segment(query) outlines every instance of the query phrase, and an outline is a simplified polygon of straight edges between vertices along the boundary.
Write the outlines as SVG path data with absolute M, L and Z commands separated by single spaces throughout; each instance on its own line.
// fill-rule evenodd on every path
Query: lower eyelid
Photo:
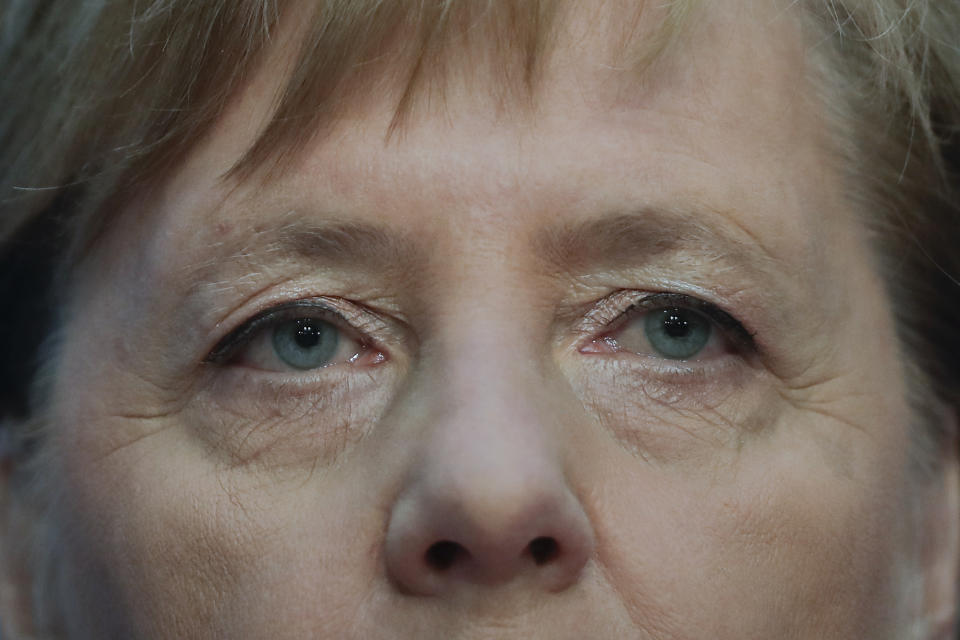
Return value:
M 721 338 L 727 347 L 740 352 L 745 356 L 752 355 L 758 352 L 753 333 L 745 328 L 739 320 L 721 307 L 694 295 L 671 292 L 645 292 L 641 290 L 621 289 L 596 302 L 575 329 L 576 333 L 586 339 L 577 350 L 585 352 L 602 352 L 596 348 L 596 341 L 612 335 L 633 317 L 638 317 L 664 309 L 673 307 L 687 309 L 705 318 L 711 324 L 714 335 L 711 339 Z
M 311 368 L 299 369 L 284 363 L 276 353 L 272 341 L 272 332 L 278 324 L 273 324 L 261 329 L 248 343 L 240 346 L 239 357 L 233 362 L 238 366 L 244 366 L 262 371 L 277 372 L 289 372 L 304 373 L 328 368 L 340 364 L 356 364 L 356 359 L 371 349 L 370 345 L 359 339 L 350 336 L 348 331 L 336 326 L 340 334 L 340 343 L 330 362 L 321 366 Z
M 736 340 L 729 337 L 728 332 L 705 314 L 695 311 L 707 320 L 711 327 L 711 334 L 707 343 L 695 356 L 687 359 L 673 358 L 660 354 L 651 344 L 643 326 L 644 318 L 649 314 L 663 309 L 663 307 L 648 310 L 631 306 L 611 323 L 613 328 L 607 326 L 603 334 L 591 337 L 576 349 L 581 353 L 603 355 L 621 354 L 641 358 L 648 358 L 652 361 L 661 361 L 677 363 L 699 363 L 694 366 L 702 366 L 702 362 L 712 360 L 737 350 Z M 636 332 L 640 347 L 631 348 L 623 345 L 618 338 L 627 323 L 637 323 L 636 329 L 627 329 Z
M 282 322 L 299 317 L 314 317 L 340 329 L 343 334 L 354 336 L 358 342 L 368 342 L 360 337 L 360 333 L 341 311 L 336 308 L 338 303 L 351 304 L 347 302 L 319 298 L 315 301 L 303 300 L 278 304 L 261 311 L 219 340 L 206 357 L 204 361 L 216 364 L 225 364 L 234 360 L 239 352 L 246 348 L 262 334 L 268 332 Z M 359 322 L 365 312 L 359 309 L 356 314 Z M 364 317 L 364 324 L 371 322 Z
M 672 360 L 651 356 L 641 356 L 621 351 L 596 354 L 586 358 L 585 367 L 580 373 L 585 376 L 584 383 L 601 386 L 609 392 L 635 385 L 642 387 L 652 384 L 673 388 L 678 395 L 677 400 L 689 401 L 698 406 L 696 398 L 687 394 L 700 394 L 706 389 L 725 395 L 748 384 L 755 369 L 745 365 L 738 357 L 727 354 L 701 361 Z

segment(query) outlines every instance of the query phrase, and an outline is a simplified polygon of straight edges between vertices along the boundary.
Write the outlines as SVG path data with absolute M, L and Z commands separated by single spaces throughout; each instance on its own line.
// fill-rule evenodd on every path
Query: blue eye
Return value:
M 711 321 L 703 315 L 695 311 L 678 307 L 655 310 L 646 314 L 643 321 L 645 335 L 652 349 L 665 358 L 677 360 L 685 360 L 695 357 L 709 344 L 713 329 Z
M 314 318 L 298 318 L 280 322 L 272 330 L 271 343 L 276 356 L 284 363 L 294 368 L 304 370 L 319 368 L 331 364 L 340 342 L 340 332 L 336 327 L 322 320 Z
M 593 318 L 606 328 L 611 328 L 580 349 L 585 353 L 609 353 L 623 352 L 666 360 L 685 361 L 709 360 L 733 353 L 746 355 L 758 352 L 752 335 L 740 321 L 711 303 L 686 294 L 664 292 L 650 294 L 637 298 L 638 292 L 630 290 L 621 290 L 601 301 Z
M 364 332 L 355 328 L 362 323 L 362 311 L 349 307 L 344 301 L 306 300 L 282 304 L 259 313 L 221 340 L 207 357 L 206 361 L 215 364 L 246 367 L 266 371 L 284 372 L 293 370 L 306 371 L 341 364 L 375 364 L 383 361 L 385 357 L 382 351 L 373 347 Z M 343 312 L 333 308 L 334 303 L 346 308 Z M 354 322 L 348 322 L 344 314 L 350 314 Z

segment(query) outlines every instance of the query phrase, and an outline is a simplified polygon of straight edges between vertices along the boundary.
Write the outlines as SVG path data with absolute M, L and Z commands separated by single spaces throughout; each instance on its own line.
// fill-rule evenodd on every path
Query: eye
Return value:
M 282 362 L 294 368 L 304 370 L 322 367 L 330 364 L 341 340 L 338 329 L 329 323 L 319 319 L 307 317 L 287 320 L 273 326 L 270 332 L 273 352 Z
M 673 307 L 645 313 L 642 324 L 644 337 L 654 351 L 665 358 L 679 360 L 686 360 L 697 356 L 710 342 L 713 332 L 712 324 L 708 318 L 695 311 L 678 307 Z M 624 349 L 634 350 L 640 345 L 634 345 L 629 331 L 624 331 L 618 341 Z
M 249 320 L 227 336 L 212 350 L 206 361 L 218 364 L 242 366 L 268 371 L 307 371 L 343 363 L 379 363 L 385 358 L 384 354 L 347 321 L 342 313 L 321 302 L 301 301 L 266 310 Z
M 753 338 L 740 322 L 712 304 L 687 295 L 667 293 L 652 294 L 631 302 L 628 296 L 626 310 L 618 312 L 617 305 L 623 305 L 624 291 L 620 294 L 602 302 L 598 320 L 605 315 L 613 315 L 604 334 L 580 350 L 584 352 L 627 352 L 670 360 L 687 361 L 716 357 L 735 349 L 753 350 Z

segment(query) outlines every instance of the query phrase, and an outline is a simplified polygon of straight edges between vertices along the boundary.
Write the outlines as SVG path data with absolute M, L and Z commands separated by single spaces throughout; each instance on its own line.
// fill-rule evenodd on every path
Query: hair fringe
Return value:
M 214 125 L 275 47 L 291 47 L 293 54 L 268 124 L 226 178 L 240 180 L 288 160 L 305 144 L 328 130 L 354 95 L 371 90 L 356 83 L 357 75 L 389 64 L 404 70 L 390 134 L 397 133 L 422 99 L 442 99 L 443 82 L 456 70 L 449 52 L 487 46 L 487 67 L 504 78 L 502 100 L 524 100 L 533 94 L 569 0 L 316 0 L 307 16 L 292 16 L 290 4 L 269 0 L 5 0 L 0 11 L 0 219 L 0 266 L 15 252 L 24 231 L 56 209 L 49 234 L 73 238 L 73 245 L 45 256 L 62 267 L 71 264 L 97 238 L 126 199 L 164 177 Z M 836 153 L 848 177 L 851 198 L 875 240 L 907 364 L 913 406 L 922 425 L 917 467 L 929 470 L 945 434 L 933 403 L 960 412 L 960 196 L 960 3 L 931 0 L 798 0 L 820 40 L 811 44 L 811 57 L 819 57 L 823 102 L 831 114 Z M 24 508 L 45 510 L 58 499 L 42 444 L 47 439 L 43 400 L 54 376 L 49 368 L 29 381 L 6 375 L 0 382 L 35 396 L 33 413 L 14 417 L 10 406 L 0 406 L 5 448 L 20 455 Z M 619 0 L 639 11 L 623 24 L 629 65 L 644 69 L 679 42 L 695 16 L 696 0 L 673 0 L 664 7 L 663 27 L 647 39 L 638 38 L 643 1 Z M 44 598 L 56 592 L 56 534 L 47 518 L 38 517 L 39 528 L 22 541 L 41 578 L 36 584 L 38 620 L 56 621 L 58 614 Z M 64 277 L 42 292 L 52 314 Z M 35 347 L 36 352 L 56 354 L 55 338 Z M 14 285 L 0 272 L 0 288 L 8 294 Z M 5 336 L 0 352 L 17 336 Z

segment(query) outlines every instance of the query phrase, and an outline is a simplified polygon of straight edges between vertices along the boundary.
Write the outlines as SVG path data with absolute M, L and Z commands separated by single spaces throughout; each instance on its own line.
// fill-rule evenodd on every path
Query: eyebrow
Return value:
M 292 253 L 315 261 L 320 260 L 335 265 L 351 264 L 372 267 L 394 267 L 408 262 L 420 252 L 419 247 L 407 234 L 369 223 L 357 222 L 330 221 L 318 224 L 291 224 L 281 228 L 269 246 L 270 250 Z
M 554 223 L 536 231 L 531 238 L 532 256 L 558 273 L 579 274 L 598 269 L 615 270 L 647 263 L 660 256 L 683 250 L 753 271 L 764 271 L 776 260 L 749 229 L 733 223 L 722 212 L 651 207 L 603 214 L 587 220 Z M 430 248 L 428 235 L 376 223 L 333 219 L 315 222 L 298 212 L 287 212 L 294 218 L 277 226 L 260 229 L 220 248 L 221 260 L 249 260 L 256 264 L 277 260 L 300 259 L 311 264 L 333 269 L 410 275 L 426 263 Z M 714 220 L 724 221 L 722 229 Z
M 737 265 L 757 268 L 778 261 L 769 249 L 761 244 L 757 236 L 745 227 L 734 223 L 731 216 L 718 211 L 655 208 L 651 207 L 623 213 L 609 213 L 593 219 L 553 225 L 543 230 L 535 237 L 534 246 L 539 257 L 557 269 L 567 271 L 601 267 L 609 268 L 646 261 L 660 255 L 685 249 L 694 249 Z M 723 220 L 724 228 L 717 225 L 709 220 Z
M 272 227 L 262 228 L 220 246 L 218 253 L 226 260 L 248 259 L 259 262 L 269 258 L 286 259 L 291 257 L 301 258 L 308 262 L 333 268 L 347 268 L 379 271 L 411 266 L 422 252 L 419 244 L 407 233 L 371 223 L 333 219 L 309 222 L 299 218 Z M 296 212 L 288 212 L 288 217 Z

